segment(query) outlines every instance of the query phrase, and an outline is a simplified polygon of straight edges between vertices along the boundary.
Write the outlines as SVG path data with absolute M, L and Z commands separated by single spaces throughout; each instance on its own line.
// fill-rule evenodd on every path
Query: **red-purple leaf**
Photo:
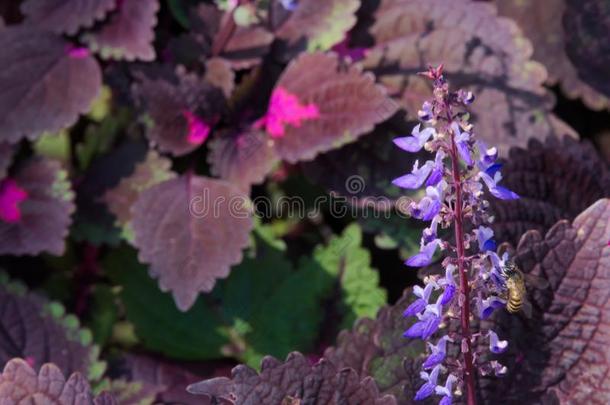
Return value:
M 72 405 L 118 405 L 117 401 L 109 394 L 103 392 L 97 399 L 93 396 L 87 379 L 78 373 L 73 374 L 66 380 L 61 370 L 51 363 L 43 365 L 38 374 L 30 367 L 26 361 L 19 359 L 14 359 L 7 363 L 0 375 L 0 403 L 5 404 Z
M 375 19 L 370 31 L 375 40 L 375 46 L 367 51 L 364 63 L 365 67 L 375 72 L 391 94 L 403 104 L 412 118 L 416 118 L 416 113 L 424 100 L 430 97 L 430 83 L 415 73 L 425 70 L 428 65 L 444 64 L 444 72 L 454 86 L 472 90 L 478 96 L 470 109 L 474 119 L 476 131 L 480 139 L 499 147 L 501 154 L 506 155 L 510 146 L 525 146 L 529 137 L 542 139 L 551 134 L 576 136 L 574 131 L 552 114 L 553 98 L 543 86 L 547 74 L 543 66 L 530 60 L 532 47 L 513 22 L 507 19 L 498 17 L 494 6 L 486 3 L 461 0 L 383 0 L 374 15 Z
M 345 35 L 356 23 L 356 12 L 360 6 L 360 0 L 330 0 L 322 2 L 315 0 L 301 0 L 294 11 L 287 20 L 276 32 L 277 37 L 287 40 L 292 45 L 299 44 L 309 51 L 321 50 L 323 51 L 331 49 L 333 45 L 341 42 Z
M 249 27 L 238 27 L 220 55 L 228 61 L 234 69 L 248 69 L 260 63 L 261 58 L 269 52 L 270 46 L 274 39 L 274 35 L 262 27 L 258 26 L 253 26 Z
M 499 335 L 509 339 L 509 350 L 499 360 L 508 367 L 508 375 L 501 380 L 481 379 L 481 394 L 488 403 L 498 403 L 509 397 L 515 403 L 606 404 L 610 402 L 610 353 L 607 344 L 610 339 L 610 256 L 610 199 L 601 199 L 578 216 L 571 225 L 569 221 L 560 221 L 543 237 L 538 231 L 529 231 L 521 239 L 514 259 L 523 271 L 548 280 L 551 287 L 544 290 L 529 288 L 528 293 L 533 306 L 533 319 L 527 319 L 500 311 L 490 322 Z M 544 402 L 543 397 L 555 398 L 555 402 Z
M 206 68 L 204 79 L 210 84 L 222 89 L 224 95 L 227 100 L 230 99 L 232 93 L 235 85 L 235 72 L 232 70 L 230 62 L 222 58 L 216 57 L 207 60 L 205 64 Z
M 376 84 L 372 75 L 364 73 L 356 65 L 344 66 L 336 54 L 313 53 L 301 55 L 290 63 L 280 78 L 273 93 L 283 91 L 288 97 L 279 98 L 274 106 L 273 94 L 267 115 L 266 128 L 270 130 L 269 117 L 279 115 L 282 131 L 273 132 L 276 151 L 279 156 L 291 163 L 312 159 L 319 153 L 327 151 L 353 141 L 396 112 L 397 105 L 387 98 L 384 89 Z M 298 101 L 298 108 L 293 104 Z
M 101 72 L 97 63 L 91 56 L 75 57 L 69 55 L 70 47 L 61 37 L 29 27 L 18 26 L 6 28 L 0 32 L 0 59 L 4 63 L 0 73 L 0 142 L 15 143 L 25 137 L 33 140 L 45 131 L 56 132 L 75 123 L 79 114 L 87 112 L 91 104 L 99 92 L 101 85 Z
M 59 304 L 47 301 L 34 293 L 28 293 L 21 284 L 9 282 L 4 274 L 0 274 L 0 329 L 4 330 L 0 338 L 0 367 L 12 358 L 17 357 L 28 359 L 37 370 L 43 363 L 52 362 L 67 373 L 79 372 L 93 379 L 99 378 L 104 371 L 105 365 L 97 361 L 99 349 L 91 344 L 91 332 L 79 328 L 78 320 L 72 315 L 65 315 L 63 307 Z
M 233 134 L 229 133 L 222 133 L 210 142 L 210 153 L 207 158 L 211 165 L 212 174 L 220 177 L 234 184 L 248 193 L 250 185 L 262 183 L 267 175 L 280 161 L 275 153 L 272 140 L 262 131 L 250 130 L 245 132 Z
M 74 196 L 67 178 L 67 174 L 58 162 L 41 158 L 35 158 L 24 165 L 16 174 L 13 180 L 17 188 L 25 192 L 26 198 L 18 202 L 17 207 L 19 214 L 15 221 L 6 222 L 0 219 L 0 254 L 27 255 L 35 255 L 44 251 L 56 255 L 61 255 L 64 250 L 64 239 L 68 233 L 68 228 L 71 223 L 71 215 L 75 208 L 73 202 Z
M 570 18 L 566 0 L 548 0 L 544 2 L 529 0 L 495 0 L 499 14 L 514 20 L 532 43 L 534 48 L 533 59 L 543 63 L 548 71 L 548 84 L 554 84 L 559 82 L 564 93 L 570 98 L 580 97 L 588 107 L 598 110 L 609 107 L 610 100 L 589 84 L 581 77 L 567 53 L 571 41 L 576 40 L 575 32 L 566 30 L 562 23 L 564 15 Z M 577 12 L 593 2 L 577 2 Z M 582 58 L 582 63 L 591 63 L 591 58 Z M 598 60 L 605 54 L 598 52 L 595 56 Z M 604 20 L 596 14 L 596 21 Z M 604 34 L 598 38 L 603 42 Z M 597 38 L 594 35 L 591 39 Z M 589 47 L 581 47 L 585 49 Z
M 162 151 L 178 156 L 186 154 L 198 148 L 206 139 L 213 124 L 219 118 L 220 112 L 224 105 L 224 99 L 221 89 L 211 85 L 196 75 L 187 73 L 182 69 L 177 69 L 177 84 L 161 78 L 151 79 L 141 75 L 138 83 L 134 85 L 133 92 L 150 119 L 146 133 L 147 137 Z
M 405 318 L 402 314 L 412 300 L 413 293 L 408 288 L 395 305 L 383 308 L 379 311 L 375 320 L 365 318 L 358 321 L 351 331 L 342 331 L 337 338 L 337 345 L 325 351 L 324 356 L 338 368 L 349 367 L 357 371 L 361 379 L 368 376 L 373 378 L 382 393 L 395 395 L 398 404 L 405 405 L 412 404 L 414 396 L 421 384 L 419 376 L 421 360 L 420 355 L 423 351 L 424 347 L 420 340 L 405 339 L 403 333 L 414 323 L 413 319 Z
M 219 401 L 222 400 L 235 405 L 258 404 L 323 404 L 336 405 L 340 404 L 361 405 L 395 405 L 396 401 L 393 396 L 380 395 L 374 381 L 370 378 L 360 379 L 353 369 L 345 368 L 339 370 L 330 362 L 323 359 L 313 366 L 302 354 L 293 351 L 283 363 L 272 357 L 265 357 L 262 362 L 260 374 L 246 366 L 241 365 L 232 369 L 232 379 L 221 377 L 203 381 L 189 387 L 190 392 L 211 397 Z
M 117 0 L 27 0 L 21 4 L 21 11 L 26 17 L 25 22 L 33 25 L 38 28 L 51 31 L 59 34 L 64 33 L 71 35 L 75 35 L 80 28 L 92 26 L 95 21 L 103 19 L 108 13 L 116 7 Z
M 159 279 L 159 284 L 162 291 L 171 291 L 179 309 L 186 311 L 192 306 L 200 292 L 210 292 L 218 279 L 227 277 L 230 271 L 230 266 L 240 262 L 242 258 L 242 249 L 249 244 L 249 233 L 252 228 L 251 207 L 248 198 L 232 185 L 223 181 L 188 174 L 178 178 L 169 180 L 152 187 L 141 193 L 132 209 L 133 218 L 132 223 L 135 235 L 134 245 L 139 249 L 139 260 L 144 263 L 149 263 L 151 276 Z
M 84 34 L 82 38 L 89 46 L 92 51 L 99 53 L 102 58 L 131 61 L 136 60 L 151 61 L 155 59 L 155 51 L 153 46 L 154 34 L 154 29 L 157 23 L 156 14 L 159 8 L 158 0 L 123 0 L 119 2 L 118 9 L 98 30 Z
M 492 227 L 499 242 L 517 243 L 523 233 L 529 230 L 536 230 L 543 233 L 561 219 L 571 220 L 600 198 L 610 197 L 610 170 L 591 144 L 585 141 L 579 142 L 566 136 L 562 141 L 552 137 L 544 143 L 531 139 L 527 148 L 511 148 L 508 159 L 504 161 L 502 172 L 505 186 L 518 194 L 522 198 L 512 201 L 503 201 L 493 198 L 489 199 L 495 220 Z
M 117 220 L 117 224 L 122 228 L 123 234 L 128 240 L 132 239 L 131 219 L 132 217 L 131 208 L 137 199 L 140 193 L 156 184 L 176 177 L 175 173 L 171 171 L 171 161 L 158 155 L 155 151 L 149 151 L 144 161 L 137 164 L 134 171 L 129 177 L 123 178 L 118 185 L 105 193 L 103 198 L 107 205 L 110 212 L 114 214 Z

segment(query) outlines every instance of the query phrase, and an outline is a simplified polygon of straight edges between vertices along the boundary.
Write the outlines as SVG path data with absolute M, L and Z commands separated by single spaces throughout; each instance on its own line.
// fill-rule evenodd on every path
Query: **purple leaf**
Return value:
M 162 151 L 171 153 L 176 156 L 184 155 L 198 148 L 205 140 L 212 126 L 219 118 L 220 110 L 224 105 L 224 98 L 220 89 L 210 85 L 197 76 L 178 69 L 176 73 L 177 79 L 177 84 L 172 82 L 173 77 L 166 80 L 160 78 L 150 79 L 140 73 L 138 82 L 133 86 L 133 93 L 152 122 L 148 123 L 146 135 Z
M 0 96 L 0 142 L 16 143 L 23 138 L 36 139 L 43 131 L 56 132 L 75 123 L 79 115 L 88 111 L 92 102 L 98 94 L 101 86 L 101 73 L 97 62 L 91 57 L 74 58 L 69 56 L 70 46 L 61 37 L 29 27 L 18 26 L 6 28 L 0 32 L 0 57 L 4 67 L 0 72 L 0 88 L 4 89 Z
M 274 39 L 274 35 L 262 27 L 258 26 L 240 27 L 238 25 L 234 34 L 227 43 L 223 51 L 220 55 L 229 62 L 232 68 L 239 70 L 244 69 L 248 69 L 259 64 L 262 58 L 267 54 Z
M 80 28 L 92 26 L 95 21 L 101 20 L 111 11 L 116 7 L 117 0 L 27 0 L 21 4 L 21 11 L 26 17 L 25 22 L 33 25 L 40 29 L 47 30 L 60 34 L 65 33 L 71 35 L 75 35 Z
M 351 142 L 372 129 L 374 125 L 390 117 L 396 110 L 396 105 L 387 98 L 383 88 L 375 84 L 373 76 L 364 74 L 355 66 L 343 66 L 335 54 L 314 53 L 301 55 L 289 64 L 276 85 L 275 90 L 282 89 L 297 99 L 300 105 L 312 110 L 317 109 L 317 116 L 312 115 L 296 124 L 287 121 L 282 135 L 275 137 L 275 147 L 278 155 L 291 163 L 313 159 L 317 154 L 334 149 L 343 144 Z
M 205 64 L 206 68 L 204 79 L 209 83 L 214 86 L 221 89 L 226 99 L 230 99 L 232 93 L 235 86 L 235 73 L 232 68 L 230 62 L 222 58 L 216 57 L 207 60 Z
M 527 148 L 512 148 L 503 168 L 503 185 L 521 196 L 517 201 L 500 201 L 494 198 L 489 199 L 495 219 L 492 227 L 498 241 L 516 244 L 522 234 L 531 229 L 545 232 L 560 219 L 573 219 L 581 212 L 600 198 L 610 197 L 610 170 L 591 144 L 585 141 L 580 143 L 566 136 L 561 141 L 556 138 L 550 138 L 544 143 L 534 140 L 530 141 Z
M 118 405 L 117 401 L 109 394 L 103 392 L 99 397 L 94 398 L 87 379 L 78 373 L 73 374 L 66 380 L 60 369 L 55 365 L 51 363 L 43 365 L 38 374 L 23 359 L 13 359 L 5 365 L 3 372 L 0 375 L 0 402 L 4 404 L 16 404 L 20 403 L 43 404 L 72 405 Z
M 607 347 L 607 332 L 610 326 L 610 298 L 607 293 L 610 287 L 607 275 L 610 268 L 610 248 L 606 243 L 610 236 L 610 199 L 601 199 L 579 215 L 572 223 L 566 220 L 559 221 L 543 236 L 537 231 L 529 231 L 522 237 L 514 257 L 515 261 L 526 275 L 526 283 L 532 276 L 548 280 L 551 288 L 542 289 L 533 284 L 527 284 L 529 298 L 533 307 L 532 320 L 498 311 L 484 326 L 489 329 L 493 328 L 501 338 L 509 341 L 508 351 L 499 359 L 509 369 L 501 385 L 483 377 L 479 383 L 482 388 L 481 392 L 486 402 L 493 403 L 508 397 L 522 403 L 539 403 L 545 398 L 554 398 L 555 403 L 571 403 L 576 401 L 584 403 L 602 404 L 610 402 L 610 376 L 604 371 L 610 369 L 610 357 Z M 490 342 L 485 339 L 479 342 L 482 348 Z
M 169 180 L 154 186 L 141 193 L 132 209 L 132 224 L 135 235 L 134 245 L 139 249 L 139 261 L 150 264 L 151 277 L 158 278 L 161 291 L 171 291 L 179 309 L 186 311 L 192 306 L 199 293 L 212 291 L 217 279 L 227 277 L 230 271 L 230 266 L 240 262 L 242 258 L 242 249 L 249 244 L 249 233 L 252 227 L 251 208 L 249 199 L 231 184 L 223 181 L 188 174 L 178 178 Z M 165 248 L 159 249 L 161 243 Z
M 444 72 L 450 81 L 460 88 L 476 90 L 477 100 L 468 108 L 476 121 L 476 130 L 482 139 L 497 147 L 505 157 L 510 146 L 525 145 L 529 137 L 542 139 L 551 134 L 570 134 L 576 137 L 576 133 L 552 114 L 553 98 L 543 86 L 546 76 L 544 68 L 539 64 L 530 60 L 531 48 L 527 41 L 511 21 L 496 17 L 495 8 L 482 2 L 442 0 L 415 0 L 410 2 L 398 1 L 382 1 L 374 14 L 374 21 L 368 32 L 375 40 L 375 45 L 367 51 L 363 66 L 377 74 L 379 81 L 387 87 L 390 94 L 401 102 L 411 117 L 416 118 L 423 101 L 430 96 L 430 88 L 425 78 L 417 76 L 417 72 L 424 71 L 428 65 L 444 64 Z M 495 110 L 490 114 L 488 110 L 491 104 Z
M 0 179 L 6 177 L 7 171 L 11 164 L 14 151 L 13 145 L 6 143 L 0 143 Z
M 294 11 L 286 21 L 279 28 L 276 32 L 277 37 L 286 40 L 292 46 L 303 47 L 309 51 L 319 50 L 326 51 L 342 41 L 345 35 L 356 23 L 356 12 L 360 6 L 360 0 L 330 0 L 323 2 L 315 0 L 300 0 Z
M 262 183 L 267 175 L 280 161 L 273 148 L 273 143 L 265 133 L 259 131 L 252 130 L 241 133 L 221 133 L 215 138 L 210 141 L 208 160 L 211 165 L 211 173 L 234 184 L 244 191 L 249 192 L 250 185 Z
M 134 171 L 130 176 L 123 178 L 117 186 L 109 190 L 104 194 L 103 198 L 107 205 L 110 212 L 114 214 L 117 220 L 117 224 L 123 228 L 124 235 L 131 241 L 133 231 L 131 227 L 131 222 L 132 214 L 131 209 L 141 192 L 159 183 L 176 177 L 175 173 L 171 171 L 171 161 L 165 158 L 161 157 L 154 151 L 149 151 L 144 161 L 137 164 Z
M 55 364 L 67 373 L 78 372 L 93 379 L 99 378 L 104 371 L 105 365 L 97 360 L 99 348 L 91 344 L 91 334 L 88 330 L 80 329 L 78 322 L 73 315 L 66 315 L 64 309 L 60 304 L 48 301 L 33 293 L 28 293 L 22 284 L 8 281 L 4 274 L 0 274 L 0 326 L 4 332 L 0 340 L 0 367 L 14 357 L 26 359 L 38 370 L 43 363 L 51 362 Z
M 27 197 L 18 203 L 19 217 L 10 222 L 0 221 L 0 254 L 26 255 L 35 255 L 44 251 L 56 255 L 61 255 L 64 250 L 64 239 L 68 233 L 68 228 L 71 223 L 71 216 L 75 207 L 73 203 L 74 194 L 67 179 L 67 174 L 58 162 L 41 158 L 34 158 L 20 168 L 13 179 L 17 187 L 26 193 Z
M 188 392 L 209 396 L 217 400 L 227 400 L 236 405 L 254 404 L 309 403 L 323 404 L 338 403 L 381 405 L 395 405 L 396 401 L 393 396 L 380 394 L 372 378 L 360 378 L 353 369 L 346 368 L 339 370 L 330 362 L 324 359 L 312 366 L 306 358 L 298 352 L 290 353 L 284 363 L 271 357 L 265 357 L 261 364 L 260 374 L 246 366 L 241 365 L 234 368 L 230 379 L 223 377 L 215 378 L 191 385 Z
M 107 59 L 134 61 L 134 60 L 153 61 L 156 55 L 153 45 L 154 35 L 154 29 L 157 23 L 156 14 L 159 8 L 158 0 L 121 0 L 118 5 L 118 10 L 110 16 L 109 20 L 93 31 L 83 34 L 82 40 L 87 43 L 92 51 L 99 53 L 102 58 Z
M 594 70 L 593 66 L 600 64 L 604 66 L 607 62 L 603 62 L 602 56 L 608 54 L 599 48 L 603 46 L 605 34 L 588 36 L 583 36 L 589 40 L 582 43 L 578 22 L 579 16 L 590 14 L 587 25 L 581 27 L 607 24 L 608 17 L 602 18 L 603 12 L 595 11 L 596 2 L 579 3 L 573 2 L 578 7 L 572 7 L 570 1 L 562 0 L 549 0 L 543 3 L 534 1 L 521 2 L 517 0 L 495 0 L 499 14 L 509 18 L 516 22 L 533 45 L 533 59 L 544 64 L 548 72 L 547 83 L 552 84 L 560 83 L 563 93 L 570 98 L 580 97 L 589 108 L 596 110 L 600 110 L 608 107 L 610 103 L 608 96 L 603 94 L 603 89 L 596 89 L 596 86 L 603 85 L 603 70 Z M 570 55 L 578 54 L 579 50 L 586 50 L 590 52 L 591 57 L 581 57 L 581 64 Z M 579 71 L 584 65 L 586 71 L 588 63 L 591 67 L 589 74 L 583 74 Z M 586 83 L 591 80 L 591 84 Z

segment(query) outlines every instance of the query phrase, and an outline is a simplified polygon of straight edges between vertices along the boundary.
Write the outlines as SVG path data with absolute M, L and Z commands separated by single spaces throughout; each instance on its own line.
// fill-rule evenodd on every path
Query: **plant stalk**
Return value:
M 451 153 L 453 182 L 456 189 L 456 203 L 454 209 L 454 224 L 457 254 L 458 269 L 460 282 L 460 304 L 462 337 L 466 342 L 467 351 L 464 354 L 464 373 L 463 378 L 466 388 L 466 397 L 468 405 L 476 405 L 476 397 L 474 375 L 474 368 L 472 350 L 470 324 L 470 305 L 468 275 L 465 266 L 464 234 L 462 220 L 463 220 L 462 205 L 462 186 L 455 135 L 451 131 Z

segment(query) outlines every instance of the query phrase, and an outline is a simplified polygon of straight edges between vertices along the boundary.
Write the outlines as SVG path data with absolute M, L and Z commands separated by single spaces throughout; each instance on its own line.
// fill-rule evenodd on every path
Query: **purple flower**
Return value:
M 445 270 L 446 273 L 445 278 L 441 279 L 439 282 L 440 285 L 444 285 L 445 289 L 441 297 L 441 304 L 446 305 L 451 302 L 454 296 L 457 289 L 457 286 L 454 279 L 453 274 L 455 267 L 454 265 L 448 264 Z
M 425 101 L 422 106 L 422 109 L 418 111 L 418 115 L 419 119 L 425 122 L 427 122 L 431 121 L 434 115 L 433 114 L 433 110 L 432 105 L 429 101 Z
M 492 251 L 496 251 L 496 243 L 493 239 L 494 233 L 492 229 L 488 227 L 479 226 L 477 230 L 475 231 L 478 242 L 480 252 Z
M 428 357 L 423 364 L 423 369 L 429 369 L 443 362 L 446 355 L 446 344 L 449 339 L 447 336 L 442 336 L 438 341 L 436 345 L 428 343 L 431 353 Z
M 420 131 L 421 124 L 418 124 L 412 131 L 411 136 L 397 138 L 393 141 L 395 145 L 404 150 L 410 152 L 416 152 L 420 151 L 428 140 L 436 134 L 435 128 L 431 127 L 424 128 L 424 130 Z
M 439 149 L 436 154 L 435 159 L 434 165 L 431 173 L 426 182 L 426 186 L 433 186 L 437 184 L 442 180 L 444 172 L 444 165 L 443 161 L 446 155 L 443 151 Z
M 433 256 L 437 248 L 440 243 L 440 239 L 436 239 L 423 245 L 423 242 L 419 253 L 415 255 L 408 258 L 405 262 L 406 265 L 413 267 L 422 267 L 426 266 L 430 264 Z
M 429 373 L 424 371 L 420 372 L 420 378 L 426 381 L 420 388 L 417 392 L 414 398 L 417 402 L 418 401 L 422 400 L 434 394 L 436 389 L 437 384 L 438 376 L 440 372 L 440 365 L 438 365 Z
M 297 0 L 280 0 L 281 5 L 287 10 L 289 11 L 293 11 L 297 8 L 299 1 Z
M 438 224 L 440 220 L 439 216 L 435 216 L 432 220 L 430 227 L 424 229 L 423 233 L 422 234 L 422 239 L 424 243 L 428 243 L 436 239 L 437 239 L 437 230 Z
M 495 309 L 503 308 L 507 302 L 495 296 L 490 296 L 485 299 L 481 300 L 480 298 L 477 298 L 477 302 L 479 313 L 479 317 L 484 320 L 490 317 L 493 313 Z
M 490 339 L 490 351 L 493 353 L 498 354 L 502 353 L 506 350 L 508 346 L 508 342 L 505 340 L 499 340 L 499 338 L 495 332 L 491 330 L 489 330 L 488 335 Z
M 480 170 L 485 171 L 491 166 L 495 163 L 498 157 L 498 152 L 497 148 L 493 147 L 488 149 L 483 141 L 478 141 L 477 144 L 480 156 L 478 164 Z
M 428 304 L 430 296 L 432 292 L 435 287 L 434 283 L 428 283 L 423 289 L 419 286 L 415 286 L 413 289 L 413 293 L 419 298 L 409 305 L 409 307 L 404 311 L 403 316 L 406 317 L 412 316 L 423 311 Z
M 518 199 L 519 197 L 517 194 L 501 186 L 497 185 L 501 180 L 502 178 L 500 171 L 496 171 L 493 178 L 488 174 L 484 172 L 480 172 L 479 174 L 481 178 L 484 182 L 488 188 L 491 194 L 497 198 L 504 200 L 509 200 Z
M 461 131 L 458 123 L 454 121 L 451 125 L 451 127 L 455 134 L 455 141 L 457 145 L 458 152 L 463 161 L 469 166 L 473 166 L 474 163 L 471 155 L 470 150 L 468 143 L 470 139 L 470 134 L 465 131 Z
M 434 187 L 430 186 L 426 187 L 426 196 L 417 204 L 411 210 L 413 217 L 427 221 L 432 220 L 440 211 L 443 205 L 442 201 L 444 197 L 444 191 L 447 185 L 445 182 L 441 182 Z
M 433 168 L 434 162 L 428 161 L 421 167 L 419 167 L 419 161 L 416 160 L 411 173 L 400 177 L 392 181 L 393 184 L 399 187 L 409 189 L 416 189 L 422 186 L 424 182 L 429 175 Z
M 443 397 L 439 403 L 439 405 L 451 405 L 452 401 L 453 389 L 453 384 L 457 382 L 458 380 L 456 376 L 450 373 L 447 378 L 444 386 L 436 386 L 435 391 L 437 395 L 442 395 Z
M 434 334 L 440 325 L 442 312 L 442 306 L 440 302 L 441 297 L 438 297 L 436 304 L 427 304 L 423 314 L 417 314 L 419 321 L 412 325 L 403 335 L 404 337 L 415 338 L 419 337 L 426 341 L 432 334 Z

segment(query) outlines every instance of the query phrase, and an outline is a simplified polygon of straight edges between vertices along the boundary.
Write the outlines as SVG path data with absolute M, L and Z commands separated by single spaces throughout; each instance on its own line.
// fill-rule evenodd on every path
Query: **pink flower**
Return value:
M 183 111 L 183 115 L 187 121 L 188 125 L 188 130 L 187 141 L 191 144 L 195 145 L 199 145 L 203 143 L 207 138 L 211 130 L 210 126 L 198 117 L 191 112 L 187 110 Z
M 296 96 L 290 93 L 283 88 L 279 87 L 273 91 L 267 114 L 253 124 L 255 128 L 260 128 L 265 127 L 266 131 L 270 134 L 272 138 L 280 138 L 284 136 L 285 132 L 285 126 L 289 124 L 295 127 L 300 127 L 303 121 L 318 118 L 320 115 L 318 107 L 314 104 L 302 105 Z
M 21 217 L 21 211 L 18 205 L 28 198 L 28 194 L 25 190 L 18 186 L 14 180 L 8 178 L 0 181 L 0 220 L 9 223 L 16 223 L 20 221 Z

